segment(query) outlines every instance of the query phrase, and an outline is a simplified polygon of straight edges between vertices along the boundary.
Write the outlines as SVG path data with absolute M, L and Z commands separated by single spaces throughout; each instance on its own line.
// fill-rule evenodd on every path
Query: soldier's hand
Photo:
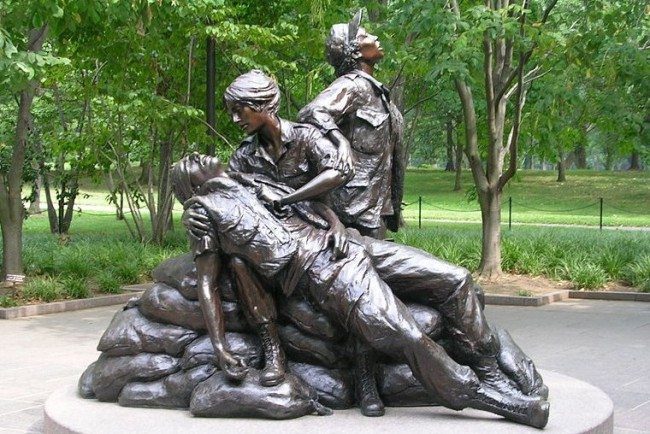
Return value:
M 197 238 L 201 238 L 208 233 L 210 226 L 210 221 L 208 216 L 202 212 L 202 210 L 198 207 L 191 206 L 185 210 L 182 216 L 182 222 L 183 224 L 191 234 Z
M 240 381 L 244 379 L 248 373 L 249 368 L 243 360 L 234 356 L 228 352 L 224 351 L 219 358 L 219 367 L 223 370 L 227 377 L 233 380 Z

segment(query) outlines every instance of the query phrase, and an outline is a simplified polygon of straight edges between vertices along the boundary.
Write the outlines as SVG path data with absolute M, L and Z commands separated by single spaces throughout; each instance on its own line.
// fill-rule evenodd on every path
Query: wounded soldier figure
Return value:
M 275 210 L 269 209 L 255 196 L 279 188 L 286 194 L 286 187 L 258 181 L 260 185 L 244 185 L 229 176 L 216 158 L 193 154 L 179 161 L 172 169 L 172 182 L 176 196 L 187 207 L 198 207 L 210 218 L 211 226 L 207 234 L 192 243 L 200 290 L 209 294 L 218 278 L 220 256 L 235 257 L 244 262 L 263 278 L 266 286 L 287 295 L 299 290 L 327 315 L 359 339 L 377 351 L 407 363 L 422 385 L 445 406 L 457 410 L 469 407 L 495 413 L 516 422 L 540 428 L 547 424 L 549 408 L 541 378 L 535 374 L 526 388 L 509 379 L 499 366 L 496 356 L 499 344 L 487 323 L 472 287 L 472 278 L 467 270 L 452 265 L 414 248 L 361 236 L 350 230 L 350 244 L 347 257 L 332 258 L 326 230 L 314 207 L 322 204 L 305 202 Z M 446 331 L 451 340 L 448 350 L 468 365 L 457 364 L 446 350 L 423 333 L 401 300 L 414 300 L 438 309 L 444 317 Z M 218 356 L 227 365 L 236 363 L 223 345 L 223 327 L 214 326 L 211 333 Z M 208 316 L 205 321 L 220 321 Z

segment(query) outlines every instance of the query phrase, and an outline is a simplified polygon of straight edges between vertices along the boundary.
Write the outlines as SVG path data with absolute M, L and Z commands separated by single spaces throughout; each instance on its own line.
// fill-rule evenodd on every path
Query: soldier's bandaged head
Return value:
M 257 70 L 252 70 L 247 73 L 240 75 L 229 85 L 224 94 L 224 100 L 227 106 L 235 104 L 246 105 L 259 112 L 265 111 L 270 114 L 277 114 L 279 109 L 280 97 L 280 93 L 279 88 L 276 82 L 261 71 Z

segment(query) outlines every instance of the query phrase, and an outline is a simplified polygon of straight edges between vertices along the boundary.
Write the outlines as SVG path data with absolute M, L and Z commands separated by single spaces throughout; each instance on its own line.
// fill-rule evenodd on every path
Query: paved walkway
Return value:
M 650 433 L 650 303 L 572 300 L 536 308 L 501 306 L 488 306 L 487 313 L 490 320 L 507 328 L 540 368 L 566 374 L 593 384 L 604 390 L 614 400 L 616 433 L 625 434 Z M 53 390 L 75 382 L 87 365 L 96 359 L 95 345 L 117 308 L 113 306 L 88 310 L 12 320 L 0 320 L 0 433 L 41 432 L 42 403 Z

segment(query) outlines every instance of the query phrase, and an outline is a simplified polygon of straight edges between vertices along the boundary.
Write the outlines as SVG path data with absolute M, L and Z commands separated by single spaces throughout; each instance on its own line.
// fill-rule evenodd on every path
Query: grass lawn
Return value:
M 603 224 L 607 226 L 639 226 L 650 227 L 650 172 L 617 172 L 567 171 L 567 182 L 561 183 L 556 182 L 556 173 L 545 171 L 520 171 L 504 190 L 502 209 L 502 221 L 507 222 L 508 214 L 508 196 L 513 198 L 512 222 L 593 225 L 599 225 L 599 198 L 604 198 Z M 467 203 L 466 190 L 473 185 L 469 171 L 463 172 L 463 190 L 453 193 L 454 173 L 431 169 L 411 169 L 407 172 L 404 202 L 411 204 L 404 209 L 405 218 L 412 221 L 418 218 L 418 196 L 423 196 L 422 219 L 437 219 L 480 222 L 479 204 L 475 201 Z
M 0 293 L 0 305 L 85 297 L 98 292 L 117 292 L 122 285 L 148 280 L 150 271 L 164 259 L 188 250 L 185 234 L 179 225 L 180 212 L 175 212 L 176 231 L 171 232 L 165 245 L 140 244 L 130 239 L 124 222 L 117 220 L 105 200 L 106 193 L 102 186 L 86 184 L 82 190 L 87 196 L 79 198 L 77 204 L 85 211 L 74 216 L 69 240 L 63 245 L 49 233 L 46 215 L 31 216 L 26 220 L 24 229 L 24 255 L 25 269 L 30 281 L 20 292 L 9 297 Z M 620 282 L 650 292 L 650 232 L 601 231 L 577 228 L 551 228 L 516 226 L 511 232 L 504 228 L 502 247 L 503 270 L 508 272 L 568 280 L 577 288 L 598 289 L 610 282 Z M 513 196 L 513 221 L 529 223 L 556 223 L 590 225 L 598 225 L 598 197 L 605 199 L 605 225 L 650 226 L 650 174 L 643 172 L 612 172 L 570 171 L 566 183 L 556 183 L 554 173 L 537 171 L 524 171 L 506 188 L 503 218 L 507 220 L 507 196 Z M 480 216 L 477 202 L 467 203 L 464 191 L 452 192 L 453 174 L 437 170 L 413 169 L 407 172 L 405 203 L 417 201 L 419 195 L 423 196 L 423 229 L 417 229 L 417 204 L 406 208 L 407 227 L 395 236 L 397 241 L 418 247 L 449 261 L 476 271 L 480 260 Z M 440 219 L 477 222 L 475 224 L 435 223 L 428 219 Z M 464 187 L 472 184 L 467 171 L 464 175 Z

